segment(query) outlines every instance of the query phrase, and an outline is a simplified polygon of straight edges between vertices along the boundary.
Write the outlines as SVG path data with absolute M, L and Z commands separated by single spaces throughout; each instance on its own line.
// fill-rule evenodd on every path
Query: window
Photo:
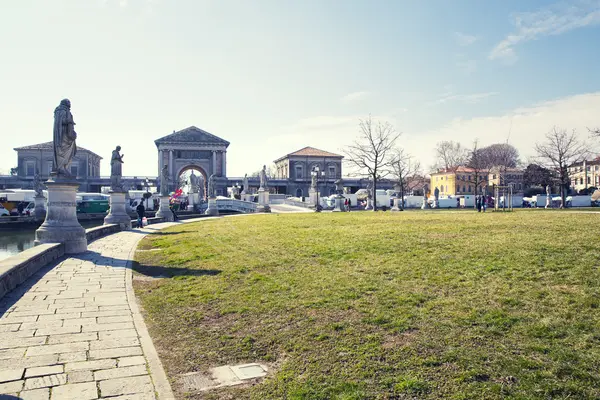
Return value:
M 70 171 L 73 176 L 78 176 L 78 162 L 74 162 L 76 161 L 72 162 L 70 167 Z
M 496 174 L 493 174 L 493 178 L 491 179 L 496 179 Z
M 587 179 L 587 184 L 591 184 L 591 177 L 588 176 Z
M 296 166 L 296 179 L 302 179 L 303 175 L 302 177 L 302 167 L 300 166 Z
M 468 175 L 468 181 L 471 181 L 471 175 Z M 470 189 L 469 188 L 469 190 L 470 190 Z
M 471 185 L 468 186 L 468 191 L 471 192 Z
M 35 161 L 27 161 L 25 166 L 26 168 L 26 176 L 31 177 L 33 177 L 35 174 Z
M 335 166 L 330 166 L 328 167 L 329 177 L 331 178 L 335 178 L 336 176 L 336 171 Z
M 466 192 L 466 189 L 465 185 L 463 185 L 462 190 L 462 192 Z
M 47 169 L 48 175 L 52 172 L 53 168 L 53 161 L 48 161 L 47 164 Z

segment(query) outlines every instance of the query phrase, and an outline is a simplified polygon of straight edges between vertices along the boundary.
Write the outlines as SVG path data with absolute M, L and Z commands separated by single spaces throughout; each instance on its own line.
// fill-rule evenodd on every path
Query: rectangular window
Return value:
M 296 179 L 302 179 L 302 167 L 298 166 L 297 168 L 296 166 Z
M 591 184 L 591 177 L 588 176 L 587 179 L 587 184 Z
M 70 167 L 70 171 L 73 176 L 78 176 L 78 163 L 76 162 L 72 162 Z
M 331 166 L 329 168 L 329 177 L 331 178 L 335 178 L 336 174 L 335 167 Z
M 27 161 L 26 164 L 26 176 L 31 177 L 33 177 L 35 174 L 35 161 Z

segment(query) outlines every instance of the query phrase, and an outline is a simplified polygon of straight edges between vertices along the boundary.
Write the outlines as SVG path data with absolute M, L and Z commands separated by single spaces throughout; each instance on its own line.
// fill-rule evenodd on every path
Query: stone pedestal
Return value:
M 35 196 L 34 199 L 35 206 L 34 210 L 33 215 L 36 220 L 44 220 L 46 217 L 46 209 L 45 205 L 46 201 L 46 198 L 42 196 Z
M 551 205 L 551 196 L 547 196 L 546 199 L 545 209 L 552 208 Z
M 367 203 L 365 209 L 366 210 L 373 210 L 374 206 L 373 208 L 372 200 L 371 198 L 367 198 Z
M 159 208 L 157 212 L 156 213 L 156 217 L 158 218 L 162 218 L 166 222 L 170 222 L 174 221 L 174 217 L 172 212 L 170 209 L 170 196 L 160 196 L 159 204 Z
M 209 198 L 208 201 L 208 207 L 206 211 L 205 210 L 205 215 L 217 216 L 219 213 L 217 205 L 217 199 L 215 198 Z
M 335 198 L 335 206 L 333 210 L 333 212 L 340 212 L 345 211 L 344 206 L 344 200 L 345 200 L 344 196 L 338 195 Z
M 257 212 L 263 212 L 267 213 L 271 211 L 269 204 L 269 192 L 263 188 L 260 188 L 258 192 L 258 203 Z
M 37 245 L 47 243 L 63 243 L 65 246 L 65 254 L 75 254 L 87 251 L 87 241 L 85 229 L 80 224 L 77 219 L 76 206 L 76 194 L 80 184 L 74 181 L 57 179 L 56 181 L 50 180 L 45 183 L 47 188 L 48 199 L 47 204 L 47 214 L 44 222 L 36 232 L 36 238 L 34 243 Z
M 104 219 L 104 224 L 119 224 L 121 230 L 131 230 L 132 227 L 131 222 L 131 218 L 127 212 L 126 205 L 127 203 L 126 198 L 127 192 L 109 192 L 110 196 L 110 208 L 109 213 Z
M 198 204 L 199 204 L 199 194 L 197 193 L 189 193 L 188 195 L 188 199 L 189 205 L 188 203 L 187 210 L 190 211 L 194 211 L 195 209 L 195 205 Z
M 401 211 L 400 204 L 401 199 L 398 197 L 394 197 L 393 200 L 393 206 L 391 209 L 391 211 Z
M 427 201 L 427 197 L 425 196 L 424 195 L 423 202 L 421 208 L 423 210 L 427 209 L 428 207 L 429 209 L 429 205 Z
M 318 194 L 316 190 L 311 188 L 310 190 L 309 188 L 309 202 L 316 207 L 317 206 L 318 198 Z

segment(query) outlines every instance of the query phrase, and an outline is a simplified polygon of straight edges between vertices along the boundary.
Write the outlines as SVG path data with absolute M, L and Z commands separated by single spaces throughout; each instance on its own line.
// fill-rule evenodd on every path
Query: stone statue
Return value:
M 169 176 L 168 165 L 164 165 L 164 166 L 161 172 L 161 177 L 160 188 L 161 196 L 169 196 Z
M 343 181 L 341 178 L 337 180 L 334 183 L 336 187 L 336 193 L 339 194 L 343 193 L 344 188 L 343 187 Z
M 209 177 L 208 184 L 208 197 L 211 198 L 215 198 L 215 179 L 216 175 L 214 174 L 213 174 Z
M 44 186 L 38 173 L 36 173 L 34 177 L 33 186 L 33 187 L 35 191 L 35 197 L 39 197 L 37 198 L 43 197 L 43 194 Z
M 115 150 L 113 150 L 111 158 L 111 190 L 114 192 L 123 192 L 124 190 L 122 182 L 122 167 L 123 161 L 122 159 L 124 155 L 120 154 L 121 147 L 117 146 Z
M 198 176 L 198 187 L 197 185 L 198 193 L 198 198 L 202 200 L 204 199 L 205 195 L 205 181 L 203 177 L 202 176 Z
M 260 182 L 260 189 L 262 189 L 266 190 L 268 186 L 268 180 L 266 172 L 266 165 L 263 165 L 263 169 L 261 170 L 259 174 Z
M 317 186 L 318 172 L 316 171 L 315 170 L 311 177 L 311 188 L 316 190 L 317 188 Z
M 190 176 L 190 179 L 191 193 L 198 193 L 199 189 L 199 180 L 197 176 L 195 175 L 193 169 L 192 172 Z
M 373 185 L 372 181 L 369 181 L 367 185 L 367 198 L 372 199 L 373 197 Z
M 72 176 L 69 169 L 72 159 L 76 153 L 76 141 L 77 135 L 74 129 L 75 124 L 70 110 L 71 104 L 68 99 L 63 99 L 55 110 L 54 115 L 53 145 L 54 155 L 54 165 L 55 169 L 51 174 L 59 177 L 61 176 L 71 178 Z
M 546 188 L 546 203 L 545 208 L 551 208 L 552 205 L 551 200 L 551 190 L 549 185 L 547 185 Z
M 246 173 L 243 179 L 243 189 L 242 194 L 249 194 L 250 190 L 249 189 L 248 177 Z
M 434 195 L 436 203 L 439 199 L 439 195 L 440 191 L 439 188 L 436 187 L 434 191 Z

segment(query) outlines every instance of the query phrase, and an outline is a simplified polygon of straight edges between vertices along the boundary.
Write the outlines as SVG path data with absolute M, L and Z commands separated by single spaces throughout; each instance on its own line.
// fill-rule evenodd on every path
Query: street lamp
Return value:
M 324 175 L 325 173 L 324 171 L 320 171 L 320 167 L 318 166 L 314 166 L 311 172 L 311 176 L 314 176 L 316 185 L 315 189 L 316 193 L 316 212 L 320 211 L 321 207 L 319 201 L 319 192 L 318 187 L 319 177 L 320 175 Z

